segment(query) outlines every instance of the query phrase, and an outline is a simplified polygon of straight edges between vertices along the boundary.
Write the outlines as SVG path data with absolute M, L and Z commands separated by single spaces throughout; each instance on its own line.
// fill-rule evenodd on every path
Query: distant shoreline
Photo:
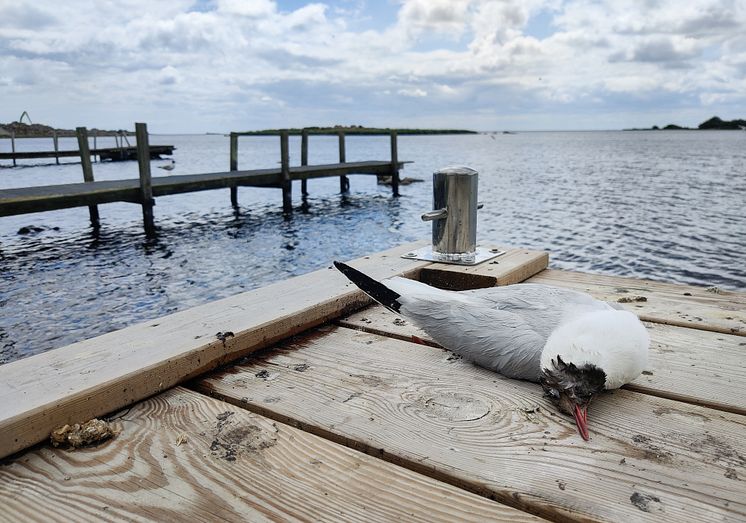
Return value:
M 42 124 L 27 124 L 19 122 L 12 122 L 10 123 L 0 123 L 0 138 L 10 138 L 13 131 L 16 138 L 48 138 L 53 136 L 56 131 L 57 137 L 76 137 L 76 130 L 62 129 L 58 129 Z M 134 136 L 133 131 L 123 130 L 114 131 L 110 130 L 102 130 L 94 128 L 88 130 L 89 135 L 104 136 L 118 136 L 124 133 L 129 136 Z M 7 135 L 2 132 L 3 131 L 7 132 Z
M 396 128 L 376 128 L 357 126 L 337 126 L 333 127 L 315 127 L 280 129 L 269 129 L 254 131 L 247 131 L 236 133 L 241 135 L 256 136 L 279 135 L 281 131 L 286 131 L 291 135 L 300 135 L 305 129 L 309 135 L 336 135 L 340 132 L 344 132 L 347 135 L 387 135 L 394 131 L 401 135 L 442 135 L 465 134 L 480 134 L 476 131 L 457 129 L 418 129 Z
M 636 128 L 622 129 L 625 131 L 648 131 L 671 130 L 680 131 L 715 130 L 746 130 L 746 120 L 742 119 L 738 119 L 730 121 L 723 120 L 716 116 L 715 116 L 702 123 L 697 127 L 693 128 L 680 126 L 673 124 L 669 124 L 661 128 L 656 125 L 650 128 Z

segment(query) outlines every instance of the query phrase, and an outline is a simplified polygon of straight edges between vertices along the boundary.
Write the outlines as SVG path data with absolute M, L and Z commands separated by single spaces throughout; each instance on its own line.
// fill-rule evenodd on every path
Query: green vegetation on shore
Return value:
M 14 132 L 16 138 L 52 137 L 56 130 L 58 137 L 72 137 L 76 136 L 75 130 L 63 129 L 56 129 L 50 126 L 39 124 L 27 124 L 15 121 L 10 123 L 0 123 L 0 138 L 9 138 L 11 133 Z M 114 136 L 125 132 L 129 135 L 135 135 L 130 131 L 120 131 L 102 130 L 94 128 L 88 130 L 89 135 L 106 136 Z M 2 132 L 4 130 L 7 134 Z
M 477 131 L 454 129 L 419 129 L 393 128 L 378 128 L 354 125 L 350 126 L 314 127 L 305 127 L 310 135 L 335 135 L 341 131 L 348 135 L 388 135 L 391 131 L 395 131 L 400 135 L 434 135 L 457 134 L 477 134 Z M 240 132 L 243 135 L 278 135 L 281 131 L 286 130 L 292 135 L 300 135 L 303 129 L 297 128 L 292 128 L 288 129 L 270 129 L 255 131 Z
M 624 129 L 625 131 L 630 130 L 680 130 L 746 130 L 746 120 L 742 119 L 738 119 L 730 121 L 724 121 L 716 115 L 708 120 L 699 124 L 697 128 L 684 127 L 673 124 L 669 124 L 662 128 L 658 127 L 657 125 L 650 128 L 642 128 Z

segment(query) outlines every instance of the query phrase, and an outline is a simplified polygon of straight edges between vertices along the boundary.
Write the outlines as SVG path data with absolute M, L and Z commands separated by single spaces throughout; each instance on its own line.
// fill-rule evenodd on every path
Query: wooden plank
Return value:
M 505 285 L 521 282 L 545 269 L 548 264 L 548 252 L 504 247 L 494 247 L 507 252 L 493 260 L 474 266 L 466 266 L 439 264 L 435 264 L 422 270 L 420 276 L 421 281 L 437 287 L 453 290 L 462 290 Z
M 570 288 L 588 293 L 600 299 L 611 302 L 626 300 L 644 299 L 646 301 L 633 301 L 623 304 L 625 308 L 637 314 L 643 319 L 649 321 L 743 336 L 746 336 L 746 293 L 726 291 L 711 292 L 702 287 L 666 283 L 604 275 L 596 275 L 556 270 L 546 270 L 529 281 Z
M 0 190 L 0 216 L 6 216 L 120 201 L 140 203 L 139 181 L 130 179 L 94 182 L 90 184 L 64 184 Z M 160 176 L 151 179 L 153 197 L 239 186 L 270 187 L 280 187 L 281 168 L 209 173 L 189 175 Z M 391 171 L 390 162 L 369 161 L 352 163 L 294 167 L 290 168 L 290 180 L 300 180 L 336 176 L 343 174 L 370 174 L 374 175 Z M 408 162 L 399 162 L 403 165 Z
M 0 497 L 3 507 L 0 521 L 181 521 L 185 520 L 232 521 L 331 521 L 539 521 L 535 517 L 336 444 L 329 441 L 188 390 L 178 388 L 136 405 L 116 423 L 122 432 L 116 439 L 98 447 L 71 452 L 47 447 L 33 450 L 0 468 Z M 184 434 L 187 442 L 175 443 Z
M 651 338 L 649 367 L 643 375 L 625 387 L 631 390 L 735 413 L 746 415 L 746 370 L 743 365 L 746 343 L 741 337 L 655 323 L 645 322 Z M 410 341 L 414 338 L 432 346 L 438 346 L 427 334 L 406 320 L 377 305 L 376 305 L 337 320 L 338 325 Z
M 321 270 L 87 340 L 0 366 L 0 447 L 0 458 L 44 440 L 52 429 L 67 423 L 79 422 L 119 409 L 229 361 L 367 304 L 370 300 L 340 273 L 331 267 Z M 406 245 L 357 260 L 352 264 L 378 278 L 415 273 L 427 263 L 404 260 L 399 256 L 414 246 Z
M 746 519 L 746 482 L 736 479 L 746 477 L 746 417 L 622 390 L 600 396 L 590 408 L 591 441 L 582 441 L 571 418 L 558 414 L 536 384 L 507 379 L 452 357 L 446 351 L 348 329 L 327 327 L 237 366 L 194 384 L 198 389 L 277 420 L 291 424 L 428 475 L 544 517 L 569 521 L 732 521 Z

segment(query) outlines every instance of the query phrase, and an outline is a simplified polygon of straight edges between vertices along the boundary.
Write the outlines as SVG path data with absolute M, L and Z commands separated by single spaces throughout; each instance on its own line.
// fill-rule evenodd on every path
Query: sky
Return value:
M 60 127 L 134 128 L 134 121 L 145 121 L 153 133 L 195 133 L 325 125 L 454 128 L 481 130 L 585 130 L 659 126 L 673 123 L 692 127 L 716 114 L 725 119 L 746 118 L 746 0 L 336 0 L 332 1 L 270 0 L 0 0 L 0 122 L 16 121 L 25 109 L 34 121 Z

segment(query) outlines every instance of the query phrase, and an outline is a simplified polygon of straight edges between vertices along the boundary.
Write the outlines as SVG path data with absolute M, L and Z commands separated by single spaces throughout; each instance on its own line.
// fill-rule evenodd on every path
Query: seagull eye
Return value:
M 551 398 L 551 399 L 558 400 L 560 396 L 559 392 L 555 389 L 551 388 L 546 391 L 547 396 Z

